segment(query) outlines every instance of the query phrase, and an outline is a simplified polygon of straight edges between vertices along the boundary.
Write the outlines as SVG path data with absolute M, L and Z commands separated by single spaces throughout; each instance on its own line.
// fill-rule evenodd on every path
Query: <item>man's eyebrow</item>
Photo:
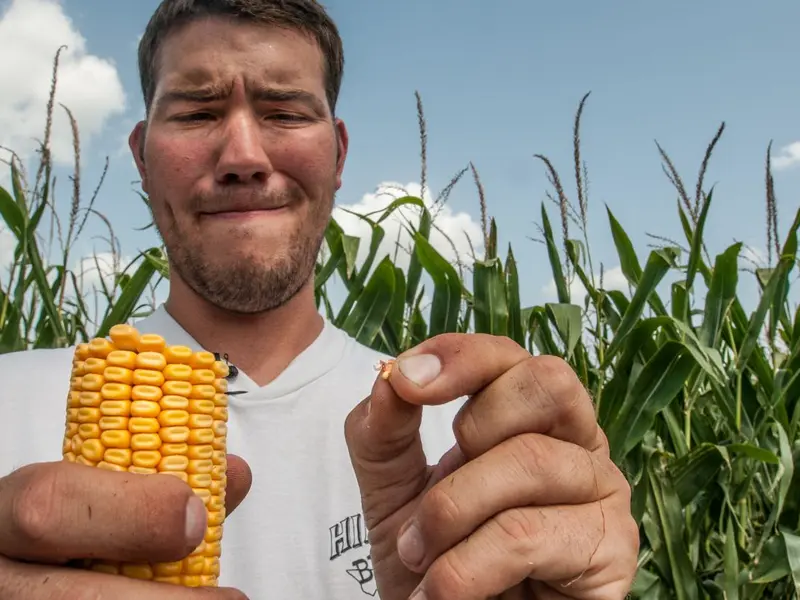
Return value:
M 324 106 L 317 96 L 305 90 L 290 88 L 277 88 L 266 87 L 254 89 L 253 94 L 254 98 L 258 100 L 270 102 L 300 102 L 307 105 L 320 113 L 326 112 Z
M 221 100 L 229 95 L 230 90 L 221 86 L 215 86 L 183 87 L 177 86 L 164 92 L 158 103 L 162 105 L 167 105 L 177 102 L 207 103 Z M 292 88 L 257 87 L 250 92 L 251 97 L 258 101 L 271 102 L 301 102 L 321 114 L 325 113 L 324 105 L 317 96 L 305 90 Z
M 218 86 L 199 86 L 184 87 L 176 86 L 169 89 L 162 94 L 159 100 L 159 104 L 169 104 L 182 101 L 193 102 L 208 102 L 220 100 L 224 98 L 229 94 L 229 90 Z

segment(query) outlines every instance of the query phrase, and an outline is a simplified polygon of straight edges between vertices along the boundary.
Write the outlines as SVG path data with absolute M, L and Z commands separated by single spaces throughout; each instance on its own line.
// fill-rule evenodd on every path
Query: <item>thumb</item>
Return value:
M 226 517 L 232 513 L 241 503 L 249 492 L 252 484 L 252 472 L 247 462 L 237 455 L 228 454 L 226 473 L 227 482 L 225 496 L 225 507 Z
M 417 497 L 425 488 L 429 472 L 419 432 L 422 418 L 422 407 L 403 401 L 395 392 L 390 384 L 381 375 L 374 384 L 370 396 L 357 405 L 348 416 L 345 423 L 345 435 L 353 467 L 361 493 L 363 509 L 367 528 L 371 529 Z

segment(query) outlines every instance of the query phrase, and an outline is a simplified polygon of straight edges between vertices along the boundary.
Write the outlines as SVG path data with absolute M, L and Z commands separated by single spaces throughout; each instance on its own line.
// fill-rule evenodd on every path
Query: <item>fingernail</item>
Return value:
M 401 373 L 417 385 L 423 387 L 433 381 L 439 374 L 441 370 L 441 363 L 438 357 L 434 355 L 424 354 L 400 358 L 396 364 Z
M 185 528 L 187 542 L 199 544 L 204 537 L 207 525 L 207 514 L 205 506 L 202 500 L 193 493 L 187 504 Z
M 419 529 L 416 524 L 412 524 L 403 532 L 398 540 L 397 549 L 401 559 L 409 566 L 417 566 L 423 561 L 425 554 L 424 543 Z
M 409 600 L 426 600 L 426 596 L 424 590 L 420 588 L 419 588 L 414 592 L 413 592 Z

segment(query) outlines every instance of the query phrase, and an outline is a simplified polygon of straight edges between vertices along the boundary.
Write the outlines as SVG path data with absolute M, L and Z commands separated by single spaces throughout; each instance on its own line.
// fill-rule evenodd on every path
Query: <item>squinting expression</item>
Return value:
M 183 283 L 208 302 L 227 310 L 251 313 L 271 309 L 289 300 L 311 277 L 341 177 L 347 146 L 345 125 L 334 119 L 326 98 L 322 53 L 312 39 L 294 31 L 208 17 L 173 32 L 161 49 L 157 86 L 147 125 L 140 124 L 131 135 L 131 144 L 159 231 L 168 252 L 174 285 Z

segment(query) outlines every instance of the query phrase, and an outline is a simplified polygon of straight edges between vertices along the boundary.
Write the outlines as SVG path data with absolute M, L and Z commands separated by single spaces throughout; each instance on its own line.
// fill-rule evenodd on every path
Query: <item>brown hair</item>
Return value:
M 152 103 L 158 75 L 158 58 L 160 46 L 172 30 L 195 19 L 208 16 L 226 16 L 263 24 L 299 30 L 314 38 L 320 48 L 324 58 L 326 97 L 333 114 L 340 90 L 344 64 L 342 42 L 336 26 L 322 5 L 316 0 L 163 0 L 150 19 L 139 45 L 138 60 L 142 91 L 147 113 Z

